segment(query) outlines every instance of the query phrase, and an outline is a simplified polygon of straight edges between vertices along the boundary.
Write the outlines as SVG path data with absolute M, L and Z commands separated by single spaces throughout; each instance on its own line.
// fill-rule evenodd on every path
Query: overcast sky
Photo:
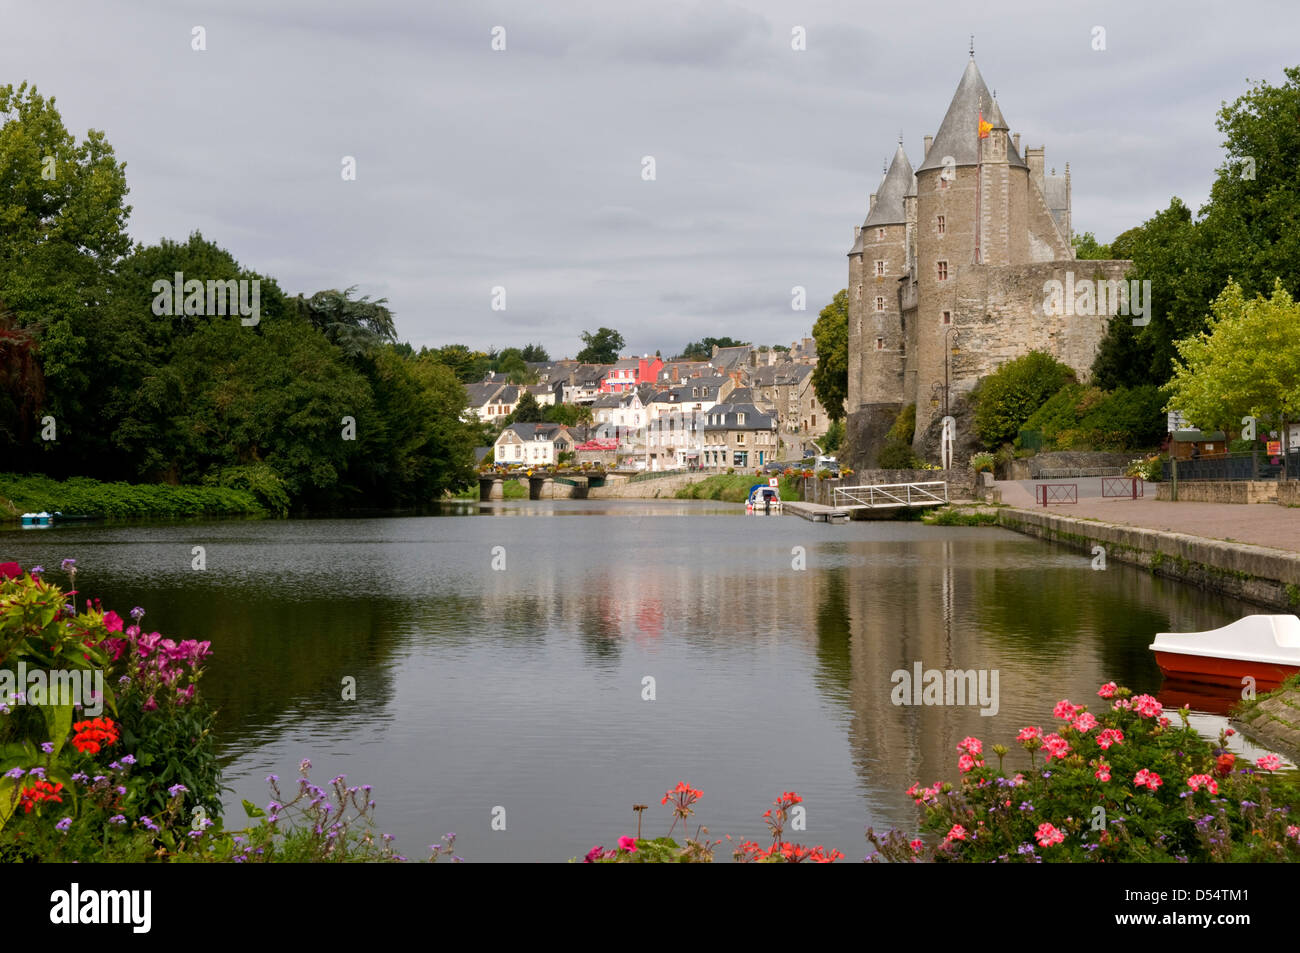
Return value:
M 1223 152 L 1214 114 L 1257 78 L 1281 83 L 1283 67 L 1300 63 L 1300 8 L 1294 1 L 906 3 L 652 0 L 397 3 L 384 0 L 215 0 L 211 3 L 0 0 L 0 83 L 28 80 L 53 97 L 74 135 L 101 128 L 127 166 L 132 238 L 149 244 L 197 230 L 292 294 L 357 284 L 361 293 L 390 299 L 401 336 L 416 345 L 506 346 L 540 340 L 556 358 L 577 353 L 581 331 L 609 325 L 625 334 L 629 352 L 675 351 L 706 335 L 785 344 L 809 333 L 817 312 L 847 281 L 847 251 L 901 130 L 912 164 L 921 162 L 922 136 L 935 133 L 966 64 L 971 32 L 981 72 L 1023 145 L 1046 144 L 1048 168 L 1072 164 L 1074 227 L 1107 241 L 1180 196 L 1195 209 L 1203 203 Z M 790 290 L 807 288 L 807 311 L 792 311 Z M 492 287 L 506 288 L 506 311 L 491 310 Z M 343 156 L 356 159 L 356 181 L 341 178 Z M 806 51 L 790 48 L 795 26 L 806 30 Z M 642 157 L 654 156 L 656 180 L 642 179 Z M 191 49 L 196 25 L 206 32 L 206 51 Z M 505 27 L 505 51 L 491 49 L 496 26 Z M 1093 50 L 1096 26 L 1105 27 L 1105 50 Z

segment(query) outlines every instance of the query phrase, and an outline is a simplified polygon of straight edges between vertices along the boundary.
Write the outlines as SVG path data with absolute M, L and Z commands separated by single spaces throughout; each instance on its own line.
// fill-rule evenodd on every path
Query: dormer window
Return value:
M 738 420 L 738 425 L 744 426 L 745 420 L 745 414 L 742 412 L 737 414 Z

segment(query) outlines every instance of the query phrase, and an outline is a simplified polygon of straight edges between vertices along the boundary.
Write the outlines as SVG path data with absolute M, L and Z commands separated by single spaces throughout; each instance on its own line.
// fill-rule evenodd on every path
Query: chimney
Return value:
M 1045 191 L 1044 178 L 1045 146 L 1026 148 L 1024 157 L 1029 168 L 1031 176 L 1041 191 Z
M 869 201 L 869 212 L 873 210 L 876 203 L 877 193 L 871 193 Z
M 854 226 L 854 239 L 855 245 L 859 238 L 862 230 L 862 226 Z
M 1020 150 L 1020 143 L 1021 137 L 1019 133 L 1013 134 L 1013 139 L 1015 151 L 1019 154 Z
M 933 143 L 933 135 L 925 135 L 924 140 L 923 159 L 927 157 Z

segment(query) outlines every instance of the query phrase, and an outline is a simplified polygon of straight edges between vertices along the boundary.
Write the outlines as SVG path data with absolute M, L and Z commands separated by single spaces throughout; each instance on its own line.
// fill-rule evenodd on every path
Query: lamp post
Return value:
M 943 417 L 949 416 L 950 358 L 952 352 L 949 340 L 949 336 L 957 332 L 956 326 L 950 326 L 945 333 L 945 375 L 943 389 Z

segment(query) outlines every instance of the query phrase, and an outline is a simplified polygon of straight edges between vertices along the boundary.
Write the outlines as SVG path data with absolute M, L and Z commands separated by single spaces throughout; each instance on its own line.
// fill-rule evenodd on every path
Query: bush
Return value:
M 995 458 L 994 453 L 984 452 L 973 455 L 971 459 L 971 466 L 975 473 L 984 472 L 993 472 L 995 467 Z
M 901 410 L 887 434 L 886 439 L 878 456 L 878 466 L 883 469 L 915 469 L 920 465 L 911 447 L 914 438 L 916 415 L 916 404 L 910 404 Z
M 215 486 L 175 486 L 164 484 L 103 483 L 82 476 L 60 481 L 39 475 L 0 474 L 0 497 L 7 498 L 18 512 L 41 511 L 97 516 L 107 518 L 178 518 L 210 515 L 215 516 L 265 515 L 268 508 L 262 505 L 253 491 L 247 487 Z
M 880 853 L 872 858 L 898 862 L 1225 862 L 1300 861 L 1300 830 L 1292 813 L 1300 798 L 1293 781 L 1273 775 L 1281 760 L 1270 754 L 1239 767 L 1237 756 L 1226 750 L 1226 729 L 1214 746 L 1189 726 L 1187 708 L 1178 712 L 1181 724 L 1176 726 L 1156 699 L 1107 683 L 1097 694 L 1106 701 L 1096 715 L 1063 699 L 1052 712 L 1061 724 L 1047 732 L 1035 725 L 1022 729 L 1016 739 L 1029 758 L 1014 774 L 1005 769 L 1008 747 L 991 746 L 998 759 L 996 770 L 986 764 L 981 740 L 968 736 L 957 746 L 960 783 L 914 784 L 908 793 L 927 811 L 922 827 L 937 837 L 930 845 L 894 830 L 882 835 L 868 828 L 867 837 Z M 1038 765 L 1037 752 L 1044 752 L 1044 764 Z
M 1044 450 L 1085 450 L 1118 451 L 1149 448 L 1158 445 L 1165 433 L 1164 399 L 1159 388 L 1152 386 L 1120 388 L 1110 392 L 1072 382 L 1061 388 L 1029 417 L 1022 429 L 1041 432 Z
M 984 445 L 990 449 L 1014 439 L 1030 418 L 1049 398 L 1074 379 L 1074 370 L 1045 353 L 1033 351 L 1003 365 L 991 375 L 983 379 L 972 394 L 975 405 L 975 430 Z

